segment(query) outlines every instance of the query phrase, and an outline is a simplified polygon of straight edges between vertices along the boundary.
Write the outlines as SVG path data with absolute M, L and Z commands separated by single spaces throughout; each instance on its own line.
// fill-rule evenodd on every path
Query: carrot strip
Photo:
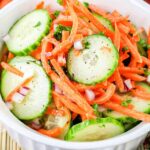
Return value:
M 144 74 L 144 70 L 140 69 L 141 68 L 131 67 L 119 67 L 119 71 L 122 73 L 133 73 L 140 74 Z
M 44 1 L 41 1 L 38 5 L 37 3 L 36 9 L 43 9 L 44 7 L 44 3 L 45 5 Z
M 121 39 L 120 32 L 116 23 L 115 24 L 115 30 L 114 43 L 116 47 L 118 50 L 119 52 L 120 48 L 120 42 L 121 41 L 120 37 Z
M 41 59 L 43 67 L 48 75 L 51 71 L 51 68 L 49 64 L 48 65 L 48 61 L 46 57 L 46 51 L 48 42 L 45 40 L 43 40 L 42 46 Z
M 120 95 L 119 97 L 119 95 L 115 93 L 111 98 L 111 101 L 116 102 L 114 103 L 121 104 L 122 103 L 122 99 Z
M 98 29 L 103 32 L 105 33 L 103 34 L 107 34 L 105 35 L 111 38 L 113 38 L 113 32 L 108 29 L 102 25 L 96 17 L 94 17 L 92 13 L 85 7 L 84 7 L 82 3 L 76 1 L 76 3 L 77 5 L 74 4 L 75 9 L 79 12 L 80 12 L 90 20 L 97 28 Z
M 78 18 L 75 12 L 74 13 L 74 9 L 73 9 L 71 4 L 69 3 L 67 3 L 68 8 L 70 12 L 71 16 L 73 19 L 73 24 L 72 29 L 70 35 L 68 39 L 61 43 L 53 49 L 52 54 L 52 56 L 55 56 L 59 53 L 63 51 L 65 51 L 66 52 L 72 45 L 77 32 L 78 26 Z
M 145 121 L 146 122 L 150 122 L 150 115 L 144 113 L 138 112 L 134 110 L 121 106 L 118 104 L 112 103 L 114 102 L 108 102 L 102 105 L 105 107 L 113 110 L 114 110 L 123 114 L 129 116 L 138 120 Z
M 114 84 L 110 84 L 107 89 L 105 94 L 99 98 L 95 99 L 97 100 L 92 101 L 92 103 L 103 104 L 110 100 L 110 99 L 113 95 L 115 91 L 116 87 Z
M 130 32 L 130 28 L 121 23 L 119 23 L 118 27 L 120 31 L 121 29 L 121 32 L 123 32 L 127 34 Z
M 16 68 L 10 65 L 5 62 L 1 62 L 1 66 L 6 70 L 9 72 L 10 72 L 21 77 L 25 76 L 23 75 L 25 74 Z
M 62 128 L 58 127 L 50 130 L 41 129 L 37 130 L 38 132 L 47 136 L 56 138 L 57 137 L 62 133 Z
M 42 51 L 41 47 L 38 47 L 36 50 L 31 53 L 31 56 L 38 60 L 42 59 L 41 58 L 41 51 Z
M 74 121 L 78 115 L 78 114 L 73 112 L 72 115 L 72 120 Z
M 14 55 L 10 52 L 9 52 L 7 60 L 7 62 L 11 60 L 13 57 L 14 59 Z
M 66 97 L 62 95 L 60 95 L 57 93 L 53 91 L 53 96 L 59 99 L 60 102 L 61 100 L 61 104 L 62 102 L 65 106 L 66 107 L 73 112 L 77 114 L 84 114 L 86 113 L 75 104 L 76 103 L 71 102 L 71 100 Z
M 115 82 L 117 86 L 118 87 L 120 92 L 123 92 L 124 90 L 124 84 L 121 76 L 118 70 L 119 69 L 117 69 L 114 75 L 115 79 L 116 82 Z
M 138 47 L 133 44 L 132 43 L 126 35 L 122 33 L 122 36 L 121 36 L 124 41 L 129 48 L 133 57 L 135 58 L 136 62 L 142 63 L 142 59 L 137 49 L 137 48 Z
M 54 38 L 47 38 L 44 40 L 46 40 L 56 46 L 61 42 L 58 41 Z
M 68 84 L 60 79 L 56 73 L 53 72 L 50 74 L 51 78 L 55 84 L 57 84 L 62 91 L 63 91 L 64 95 L 66 95 L 67 98 L 72 99 L 73 97 L 73 100 L 76 104 L 77 102 L 77 105 L 85 111 L 89 113 L 89 114 L 93 114 L 93 110 L 92 108 L 82 96 L 77 93 L 69 86 L 68 85 Z
M 13 90 L 10 92 L 6 98 L 6 101 L 10 102 L 12 97 L 19 89 L 25 85 L 26 85 L 33 80 L 34 76 L 32 76 L 26 79 Z
M 126 78 L 128 78 L 134 81 L 145 81 L 146 79 L 147 78 L 133 73 L 122 73 L 122 77 L 123 76 Z
M 54 97 L 53 99 L 57 109 L 61 109 L 59 108 L 63 107 L 63 105 L 57 97 Z
M 4 0 L 0 1 L 0 9 L 1 9 L 6 6 L 6 5 L 12 1 L 13 0 Z
M 62 41 L 64 41 L 68 39 L 69 35 L 69 31 L 64 31 L 63 29 L 62 34 Z
M 139 90 L 135 89 L 137 90 L 132 90 L 132 94 L 135 96 L 139 97 L 146 100 L 150 100 L 150 94 L 146 92 Z

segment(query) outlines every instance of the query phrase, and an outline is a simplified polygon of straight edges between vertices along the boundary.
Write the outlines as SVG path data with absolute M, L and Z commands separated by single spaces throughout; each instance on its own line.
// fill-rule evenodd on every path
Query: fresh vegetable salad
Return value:
M 64 7 L 62 11 L 52 11 L 50 6 L 45 6 L 44 1 L 38 4 L 36 9 L 19 19 L 10 29 L 7 35 L 2 38 L 5 42 L 3 49 L 3 55 L 1 65 L 2 69 L 1 78 L 1 92 L 3 99 L 8 107 L 16 117 L 30 127 L 40 133 L 50 137 L 63 139 L 67 141 L 91 141 L 102 140 L 119 135 L 132 128 L 141 121 L 150 122 L 150 86 L 150 30 L 148 34 L 142 27 L 138 28 L 129 20 L 129 16 L 123 16 L 117 11 L 109 12 L 92 4 L 82 3 L 76 0 L 59 0 L 58 3 Z

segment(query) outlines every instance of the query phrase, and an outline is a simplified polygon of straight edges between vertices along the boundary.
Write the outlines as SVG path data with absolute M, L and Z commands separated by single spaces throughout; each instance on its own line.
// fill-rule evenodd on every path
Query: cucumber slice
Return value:
M 63 130 L 60 136 L 59 137 L 59 138 L 64 139 L 64 137 L 68 131 L 70 127 L 71 115 L 69 110 L 64 108 L 59 109 L 65 112 L 65 115 L 62 116 L 58 115 L 53 116 L 55 115 L 48 115 L 46 120 L 45 123 L 44 128 L 48 130 L 58 127 L 62 128 Z
M 45 10 L 36 10 L 26 15 L 19 20 L 13 25 L 8 34 L 10 38 L 9 39 L 6 43 L 9 51 L 16 55 L 26 55 L 37 48 L 40 45 L 41 41 L 45 35 L 46 36 L 49 32 L 49 30 L 51 23 L 51 19 L 47 11 Z
M 28 95 L 26 95 L 22 103 L 19 103 L 13 102 L 13 107 L 12 111 L 16 116 L 17 117 L 22 120 L 31 120 L 39 117 L 42 116 L 46 109 L 50 101 L 51 97 L 51 82 L 49 78 L 47 76 L 45 72 L 42 67 L 36 63 L 29 61 L 33 59 L 34 60 L 32 57 L 16 57 L 10 61 L 10 65 L 11 65 L 17 68 L 23 72 L 24 72 L 24 77 L 20 77 L 12 73 L 8 72 L 5 70 L 3 70 L 1 78 L 1 91 L 3 99 L 5 100 L 8 94 L 16 87 L 28 77 L 32 75 L 34 75 L 34 77 L 32 81 L 28 84 L 28 86 L 30 89 L 30 91 Z
M 78 142 L 85 141 L 91 141 L 102 140 L 110 138 L 118 135 L 124 132 L 124 128 L 122 124 L 116 120 L 111 118 L 99 118 L 101 119 L 91 120 L 87 120 L 83 122 L 73 126 L 69 131 L 65 137 L 65 140 L 70 141 L 80 141 Z
M 122 95 L 123 99 L 125 100 L 129 99 L 128 100 L 130 99 L 131 100 L 131 104 L 134 106 L 133 110 L 135 110 L 139 112 L 148 113 L 149 115 L 150 111 L 150 101 L 148 101 L 141 99 L 142 98 L 131 96 L 133 95 L 125 94 L 127 95 Z M 124 123 L 130 123 L 138 121 L 132 118 L 122 114 L 115 111 L 114 111 L 107 110 L 103 112 L 104 116 L 111 117 L 119 120 L 123 122 Z M 147 92 L 150 92 L 150 87 L 147 83 L 141 82 L 136 83 L 138 84 L 147 90 Z
M 102 16 L 96 13 L 93 13 L 93 14 L 101 23 L 103 25 L 107 28 L 113 32 L 114 32 L 114 28 L 111 22 L 111 21 L 106 18 L 105 18 Z
M 71 49 L 68 55 L 67 62 L 67 66 L 68 72 L 71 78 L 77 82 L 89 85 L 95 84 L 100 82 L 104 81 L 112 75 L 116 68 L 118 64 L 118 52 L 111 40 L 106 37 L 102 35 L 96 34 L 98 35 L 92 35 L 85 38 L 84 37 L 83 43 L 85 46 L 86 47 L 82 50 L 81 50 L 79 55 L 76 55 L 75 50 L 73 49 Z

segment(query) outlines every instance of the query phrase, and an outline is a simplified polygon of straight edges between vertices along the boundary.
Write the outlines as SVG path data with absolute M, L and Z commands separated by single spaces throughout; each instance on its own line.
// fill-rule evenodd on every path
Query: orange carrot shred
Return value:
M 115 103 L 111 102 L 106 102 L 108 103 L 103 104 L 104 107 L 114 110 L 123 114 L 129 116 L 138 120 L 145 121 L 146 122 L 150 122 L 150 115 L 144 113 L 138 112 L 134 110 L 127 108 Z
M 1 66 L 6 70 L 12 73 L 21 77 L 25 76 L 23 75 L 25 74 L 16 68 L 10 65 L 5 62 L 1 62 Z
M 37 3 L 36 9 L 43 9 L 44 7 L 44 3 L 45 5 L 44 1 L 41 1 L 38 5 Z
M 34 76 L 32 76 L 26 79 L 14 89 L 10 92 L 6 98 L 6 101 L 10 102 L 12 99 L 12 97 L 19 89 L 33 80 Z
M 116 23 L 115 24 L 115 30 L 114 43 L 116 47 L 118 50 L 119 52 L 120 46 L 120 39 L 121 41 L 120 36 L 120 32 Z

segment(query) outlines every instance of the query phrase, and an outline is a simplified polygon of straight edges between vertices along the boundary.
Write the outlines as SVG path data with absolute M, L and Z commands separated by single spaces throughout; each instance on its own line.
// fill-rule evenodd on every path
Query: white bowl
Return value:
M 73 150 L 77 149 L 100 150 L 133 150 L 137 148 L 140 143 L 144 140 L 147 134 L 150 130 L 150 123 L 142 123 L 125 133 L 116 137 L 102 141 L 90 142 L 82 143 L 84 142 L 67 142 L 47 137 L 40 134 L 26 126 L 12 115 L 6 107 L 4 103 L 1 98 L 0 103 L 0 120 L 3 124 L 11 136 L 26 150 L 63 150 L 68 149 Z M 85 0 L 95 4 L 110 11 L 116 9 L 124 15 L 130 15 L 130 19 L 138 26 L 142 26 L 146 29 L 148 29 L 150 25 L 150 8 L 147 4 L 140 0 Z M 0 10 L 0 40 L 6 34 L 11 26 L 17 19 L 35 8 L 36 3 L 38 3 L 38 0 L 16 0 L 6 6 L 4 9 Z M 59 5 L 55 3 L 55 0 L 49 0 L 54 9 L 63 9 Z

